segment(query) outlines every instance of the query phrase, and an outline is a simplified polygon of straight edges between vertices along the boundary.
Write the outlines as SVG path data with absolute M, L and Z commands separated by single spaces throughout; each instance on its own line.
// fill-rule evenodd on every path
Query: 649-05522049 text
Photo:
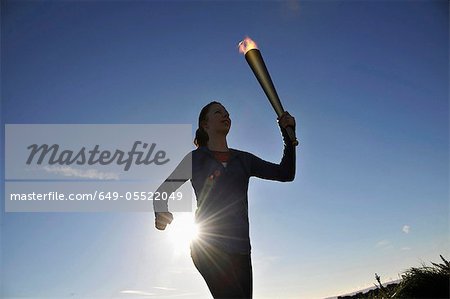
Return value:
M 102 191 L 95 191 L 91 193 L 72 193 L 66 194 L 62 192 L 56 192 L 38 193 L 34 192 L 28 193 L 10 193 L 10 200 L 13 201 L 97 201 L 95 200 L 104 201 L 115 201 L 119 200 L 134 201 L 151 201 L 155 200 L 176 201 L 182 200 L 184 194 L 180 191 L 171 193 L 165 192 L 148 192 L 144 191 L 126 192 Z

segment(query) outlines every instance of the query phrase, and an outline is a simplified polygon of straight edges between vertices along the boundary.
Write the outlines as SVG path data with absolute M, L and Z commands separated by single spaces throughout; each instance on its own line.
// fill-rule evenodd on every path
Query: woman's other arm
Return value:
M 155 193 L 160 194 L 171 194 L 184 184 L 185 182 L 191 178 L 192 173 L 191 169 L 192 165 L 192 152 L 187 154 L 184 158 L 170 175 L 158 188 Z M 173 215 L 169 212 L 167 200 L 153 200 L 153 204 L 155 215 L 155 227 L 160 230 L 164 230 L 167 225 L 171 223 L 173 219 Z

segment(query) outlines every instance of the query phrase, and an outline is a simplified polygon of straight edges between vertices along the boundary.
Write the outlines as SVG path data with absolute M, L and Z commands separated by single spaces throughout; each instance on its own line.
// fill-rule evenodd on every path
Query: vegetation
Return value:
M 431 263 L 433 266 L 427 266 L 423 263 L 421 268 L 411 268 L 403 273 L 399 282 L 383 286 L 379 275 L 375 273 L 375 278 L 379 285 L 375 284 L 376 288 L 364 293 L 361 292 L 351 296 L 341 296 L 337 299 L 374 299 L 397 298 L 409 298 L 413 299 L 418 298 L 450 298 L 450 262 L 440 255 L 443 263 Z

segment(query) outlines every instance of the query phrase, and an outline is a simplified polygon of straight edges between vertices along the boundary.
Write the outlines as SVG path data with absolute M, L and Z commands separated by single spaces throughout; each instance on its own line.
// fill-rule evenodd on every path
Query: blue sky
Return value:
M 230 113 L 233 123 L 228 140 L 229 146 L 250 152 L 275 163 L 281 159 L 282 144 L 274 113 L 243 57 L 237 50 L 236 45 L 246 34 L 257 41 L 285 108 L 297 119 L 297 135 L 302 144 L 297 150 L 297 176 L 293 183 L 280 183 L 253 179 L 249 188 L 251 233 L 255 298 L 321 298 L 346 293 L 373 285 L 375 272 L 382 276 L 382 280 L 397 279 L 399 273 L 422 262 L 437 261 L 440 253 L 449 258 L 448 146 L 449 142 L 448 65 L 448 1 L 270 1 L 258 3 L 251 1 L 1 1 L 2 124 L 116 124 L 175 123 L 196 125 L 199 109 L 211 100 L 220 100 Z M 172 242 L 167 233 L 154 230 L 152 213 L 5 213 L 2 204 L 1 225 L 1 295 L 5 298 L 210 298 L 206 286 L 192 264 L 187 251 L 179 251 L 180 244 Z

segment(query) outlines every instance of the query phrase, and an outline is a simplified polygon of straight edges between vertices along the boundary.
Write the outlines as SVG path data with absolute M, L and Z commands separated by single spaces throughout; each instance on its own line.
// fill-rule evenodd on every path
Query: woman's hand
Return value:
M 159 230 L 165 230 L 166 226 L 172 222 L 173 218 L 173 217 L 172 213 L 168 212 L 157 212 L 155 218 L 155 227 Z
M 291 127 L 295 130 L 296 123 L 295 122 L 295 118 L 290 115 L 286 110 L 281 116 L 277 118 L 279 124 L 282 128 L 286 129 L 287 127 Z

